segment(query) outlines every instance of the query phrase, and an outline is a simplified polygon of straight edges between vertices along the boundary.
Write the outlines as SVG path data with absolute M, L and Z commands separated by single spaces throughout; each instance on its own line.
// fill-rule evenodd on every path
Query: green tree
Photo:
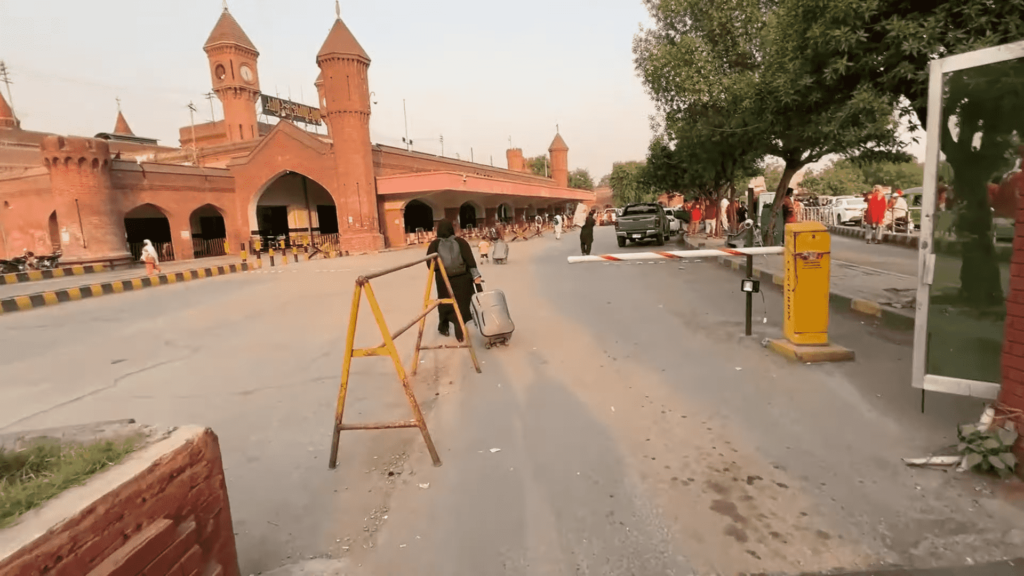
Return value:
M 646 165 L 642 162 L 631 161 L 627 162 L 615 163 L 609 179 L 613 194 L 613 198 L 617 206 L 622 206 L 633 203 L 652 202 L 657 199 L 658 192 L 649 185 L 646 176 Z
M 527 167 L 530 172 L 536 175 L 550 177 L 550 161 L 546 155 L 537 156 L 528 158 L 525 161 Z
M 570 188 L 589 190 L 594 190 L 594 182 L 588 170 L 584 168 L 579 168 L 569 173 L 568 184 Z
M 903 190 L 923 186 L 924 166 L 916 162 L 876 162 L 866 164 L 859 167 L 862 173 L 864 181 L 871 185 L 877 184 Z
M 598 187 L 610 187 L 610 179 L 611 173 L 603 175 L 597 184 Z
M 655 24 L 635 36 L 633 48 L 636 68 L 660 116 L 654 126 L 656 135 L 649 148 L 647 178 L 655 188 L 694 195 L 716 197 L 735 192 L 737 182 L 751 175 L 761 155 L 762 139 L 757 131 L 755 101 L 764 19 L 759 0 L 644 0 Z
M 777 189 L 781 180 L 785 165 L 775 162 L 774 162 L 766 165 L 763 171 L 763 176 L 765 180 L 765 186 L 767 191 L 773 191 Z
M 821 196 L 837 196 L 860 195 L 868 191 L 870 185 L 866 184 L 862 171 L 850 161 L 845 159 L 841 159 L 816 172 L 809 170 L 801 182 L 801 187 L 813 194 Z

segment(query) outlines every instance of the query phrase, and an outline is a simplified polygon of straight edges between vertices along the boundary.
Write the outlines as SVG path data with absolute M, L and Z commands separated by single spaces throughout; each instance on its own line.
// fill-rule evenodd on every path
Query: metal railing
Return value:
M 192 244 L 194 258 L 199 258 L 221 256 L 226 256 L 228 247 L 226 238 L 218 238 L 206 239 L 192 237 Z

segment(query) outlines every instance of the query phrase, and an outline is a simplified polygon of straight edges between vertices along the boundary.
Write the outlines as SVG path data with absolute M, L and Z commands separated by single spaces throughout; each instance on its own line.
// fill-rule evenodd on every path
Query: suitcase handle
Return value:
M 476 292 L 476 293 L 480 293 L 484 292 L 483 286 L 483 282 L 482 281 L 478 283 L 474 281 L 474 285 Z

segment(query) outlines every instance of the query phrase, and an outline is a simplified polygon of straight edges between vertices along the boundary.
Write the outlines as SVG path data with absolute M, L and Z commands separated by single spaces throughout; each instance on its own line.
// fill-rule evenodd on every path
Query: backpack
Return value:
M 462 256 L 460 247 L 455 237 L 444 238 L 439 240 L 437 248 L 437 252 L 449 277 L 464 274 L 466 273 L 466 264 Z

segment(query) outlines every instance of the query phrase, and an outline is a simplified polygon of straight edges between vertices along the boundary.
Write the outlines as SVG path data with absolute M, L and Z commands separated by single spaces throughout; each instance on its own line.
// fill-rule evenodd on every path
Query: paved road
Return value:
M 509 265 L 484 268 L 490 286 L 506 290 L 518 327 L 510 347 L 479 351 L 484 373 L 474 374 L 464 352 L 428 352 L 415 385 L 445 465 L 434 469 L 415 431 L 345 432 L 338 470 L 325 467 L 345 324 L 355 274 L 410 259 L 412 252 L 315 262 L 265 274 L 240 274 L 5 316 L 0 321 L 0 431 L 127 417 L 154 424 L 211 425 L 221 439 L 243 575 L 315 558 L 322 574 L 712 574 L 865 569 L 896 564 L 919 567 L 981 563 L 1018 555 L 1024 540 L 1020 485 L 902 466 L 899 457 L 921 455 L 954 442 L 954 423 L 976 419 L 982 404 L 971 399 L 931 394 L 921 415 L 919 394 L 909 387 L 910 349 L 905 334 L 880 332 L 850 315 L 833 318 L 833 339 L 858 351 L 858 363 L 824 367 L 789 364 L 758 346 L 761 337 L 778 335 L 781 307 L 777 292 L 768 291 L 755 310 L 768 318 L 752 339 L 742 338 L 742 306 L 736 275 L 712 263 L 566 265 L 564 257 L 576 251 L 576 235 L 513 244 Z M 368 359 L 355 363 L 348 411 L 353 421 L 406 418 L 407 406 L 386 360 Z M 413 315 L 424 278 L 420 270 L 374 282 L 393 327 Z M 614 250 L 610 228 L 598 229 L 596 251 Z M 373 323 L 360 323 L 359 342 L 376 345 Z

